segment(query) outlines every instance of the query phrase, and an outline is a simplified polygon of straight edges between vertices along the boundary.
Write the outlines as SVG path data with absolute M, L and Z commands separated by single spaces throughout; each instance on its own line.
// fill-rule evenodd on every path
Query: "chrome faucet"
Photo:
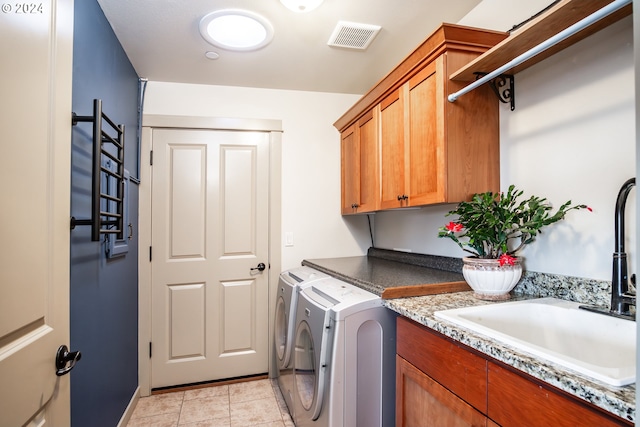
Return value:
M 625 208 L 628 195 L 631 189 L 636 185 L 636 178 L 631 178 L 624 183 L 619 192 L 617 197 L 615 209 L 615 250 L 613 254 L 613 268 L 611 298 L 611 305 L 609 310 L 599 307 L 584 305 L 579 307 L 586 310 L 622 318 L 635 320 L 635 310 L 631 311 L 631 306 L 636 307 L 636 296 L 635 291 L 629 292 L 629 283 L 627 263 L 627 255 L 625 251 Z M 633 275 L 631 281 L 635 284 L 635 275 Z
M 629 293 L 629 282 L 627 264 L 627 255 L 625 251 L 625 210 L 626 202 L 629 192 L 636 184 L 636 178 L 631 178 L 624 183 L 620 190 L 616 201 L 615 214 L 615 251 L 613 254 L 613 268 L 612 287 L 610 312 L 614 315 L 633 316 L 630 310 L 630 306 L 636 306 L 636 297 L 635 292 Z

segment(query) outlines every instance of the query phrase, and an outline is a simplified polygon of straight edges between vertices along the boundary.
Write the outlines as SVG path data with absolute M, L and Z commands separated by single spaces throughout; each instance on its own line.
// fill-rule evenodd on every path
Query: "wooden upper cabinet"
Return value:
M 360 205 L 358 209 L 359 212 L 371 212 L 379 209 L 379 202 L 380 198 L 379 191 L 379 154 L 378 121 L 379 113 L 377 107 L 359 119 L 356 125 L 359 134 L 360 150 Z
M 358 121 L 341 133 L 341 140 L 342 214 L 366 213 L 379 209 L 379 195 L 378 140 L 378 116 L 377 107 L 361 117 Z
M 360 198 L 363 198 L 363 144 L 358 128 L 363 119 L 374 120 L 377 132 L 367 132 L 367 138 L 375 136 L 377 143 L 368 142 L 366 156 L 370 156 L 372 147 L 377 147 L 376 174 L 366 174 L 377 177 L 378 201 L 366 204 L 346 201 L 355 197 L 344 193 L 352 185 L 343 182 L 343 214 L 357 211 L 350 206 L 358 204 L 357 212 L 444 203 L 455 203 L 469 199 L 473 193 L 499 190 L 499 123 L 498 100 L 488 87 L 481 87 L 450 104 L 446 97 L 466 84 L 448 80 L 450 74 L 505 38 L 507 34 L 447 24 L 443 24 L 403 62 L 384 78 L 334 124 L 343 135 L 343 178 L 356 179 L 344 172 L 353 168 L 360 170 Z M 360 154 L 345 155 L 344 148 L 350 134 L 360 142 Z M 375 188 L 374 184 L 368 183 L 366 188 Z
M 443 111 L 444 105 L 442 96 L 443 91 L 442 66 L 443 58 L 439 57 L 407 82 L 408 102 L 409 113 L 408 118 L 409 122 L 408 126 L 409 134 L 408 142 L 409 170 L 408 205 L 412 206 L 443 202 L 446 198 L 446 163 L 445 142 L 443 128 L 444 124 L 443 115 L 439 112 Z
M 499 102 L 489 85 L 484 85 L 468 93 L 452 103 L 446 99 L 448 95 L 465 87 L 466 83 L 447 79 L 443 82 L 445 90 L 441 99 L 444 107 L 442 113 L 445 124 L 443 131 L 446 144 L 446 202 L 451 203 L 469 199 L 472 194 L 490 191 L 499 192 L 499 148 Z M 442 59 L 444 74 L 448 75 L 473 59 L 477 55 L 463 52 L 448 52 Z
M 341 133 L 341 209 L 343 214 L 352 213 L 356 208 L 360 200 L 359 182 L 360 178 L 360 160 L 359 146 L 356 134 L 356 126 L 355 123 Z
M 380 152 L 381 174 L 381 192 L 380 209 L 387 209 L 394 208 L 406 205 L 407 196 L 406 189 L 406 163 L 404 118 L 405 106 L 404 88 L 400 88 L 386 97 L 380 104 Z

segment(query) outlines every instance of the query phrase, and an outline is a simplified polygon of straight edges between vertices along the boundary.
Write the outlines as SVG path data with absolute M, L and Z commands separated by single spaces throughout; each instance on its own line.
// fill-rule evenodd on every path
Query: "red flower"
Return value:
M 516 258 L 507 254 L 503 254 L 498 258 L 499 264 L 500 266 L 509 265 L 514 265 Z
M 445 226 L 448 231 L 451 232 L 459 232 L 463 230 L 463 225 L 459 223 L 450 222 Z

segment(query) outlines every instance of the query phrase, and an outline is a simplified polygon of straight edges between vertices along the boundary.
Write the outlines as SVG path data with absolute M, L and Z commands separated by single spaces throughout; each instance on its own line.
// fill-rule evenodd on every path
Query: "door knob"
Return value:
M 61 345 L 58 349 L 56 355 L 56 375 L 59 376 L 65 375 L 71 371 L 75 365 L 77 361 L 81 360 L 81 355 L 80 351 L 70 352 L 66 345 Z
M 249 269 L 252 271 L 256 270 L 260 271 L 260 272 L 265 270 L 266 269 L 266 265 L 263 263 L 259 263 L 256 267 Z

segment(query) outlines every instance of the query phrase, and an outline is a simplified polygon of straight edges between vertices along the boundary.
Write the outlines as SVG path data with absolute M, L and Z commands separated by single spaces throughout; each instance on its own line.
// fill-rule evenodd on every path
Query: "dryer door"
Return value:
M 298 297 L 298 309 L 296 317 L 297 324 L 294 350 L 294 383 L 296 403 L 296 417 L 300 416 L 306 419 L 315 420 L 320 416 L 325 396 L 325 387 L 329 369 L 328 362 L 330 358 L 332 332 L 330 326 L 329 307 L 333 304 L 326 300 L 324 305 L 314 300 L 306 293 L 311 291 L 307 290 L 300 293 Z
M 279 295 L 276 305 L 275 314 L 275 334 L 274 341 L 279 368 L 284 368 L 288 363 L 289 355 L 287 350 L 288 338 L 287 334 L 288 330 L 288 316 L 286 304 L 282 295 Z
M 318 376 L 314 340 L 309 325 L 305 320 L 299 323 L 296 336 L 294 368 L 295 387 L 298 401 L 307 412 L 311 410 L 314 400 L 316 400 L 316 385 L 318 381 Z

